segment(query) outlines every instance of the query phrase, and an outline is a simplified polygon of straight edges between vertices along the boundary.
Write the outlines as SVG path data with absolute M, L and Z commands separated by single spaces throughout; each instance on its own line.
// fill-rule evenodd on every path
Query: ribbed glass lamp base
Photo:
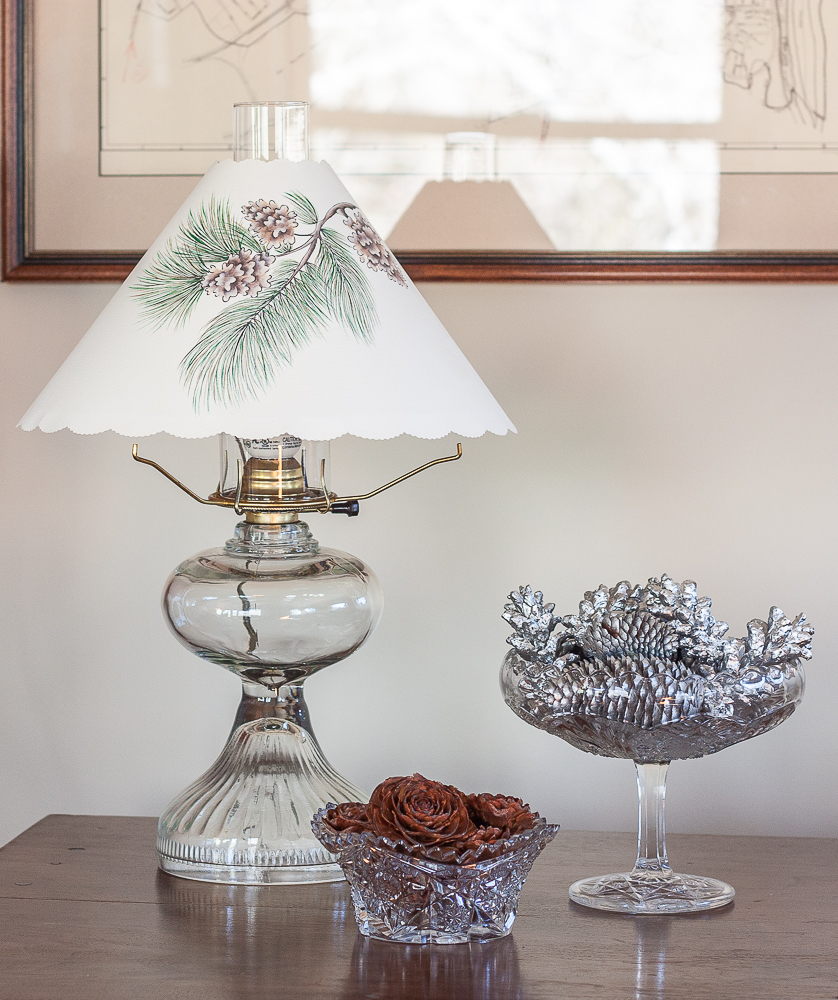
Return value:
M 161 869 L 174 875 L 204 881 L 239 884 L 305 883 L 342 880 L 341 870 L 311 832 L 311 816 L 329 802 L 366 801 L 367 796 L 340 776 L 325 759 L 313 735 L 287 718 L 260 718 L 237 726 L 215 764 L 171 803 L 159 820 L 157 849 Z
M 268 866 L 233 866 L 181 861 L 158 852 L 160 868 L 167 873 L 183 878 L 206 882 L 253 885 L 319 883 L 341 881 L 344 877 L 340 866 L 333 864 L 302 866 L 272 867 Z

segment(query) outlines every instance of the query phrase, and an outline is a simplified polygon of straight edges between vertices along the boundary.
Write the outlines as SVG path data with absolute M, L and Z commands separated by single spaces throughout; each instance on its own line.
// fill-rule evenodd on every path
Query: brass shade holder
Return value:
M 279 523 L 297 520 L 300 513 L 342 513 L 352 517 L 358 514 L 360 502 L 371 498 L 436 465 L 458 460 L 462 455 L 462 445 L 458 442 L 456 454 L 435 459 L 365 494 L 349 496 L 339 496 L 329 491 L 325 481 L 325 461 L 321 461 L 320 478 L 321 491 L 313 491 L 305 488 L 299 465 L 293 460 L 265 460 L 250 458 L 244 466 L 240 458 L 237 462 L 237 485 L 235 491 L 222 492 L 220 482 L 217 490 L 205 498 L 195 493 L 155 461 L 139 456 L 136 442 L 131 449 L 135 461 L 152 467 L 198 503 L 229 508 L 253 523 Z

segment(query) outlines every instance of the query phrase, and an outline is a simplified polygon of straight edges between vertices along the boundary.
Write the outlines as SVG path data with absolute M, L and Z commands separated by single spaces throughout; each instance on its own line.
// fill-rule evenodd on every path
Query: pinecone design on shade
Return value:
M 250 227 L 265 245 L 272 247 L 290 248 L 295 239 L 295 232 L 298 226 L 297 213 L 287 205 L 277 206 L 275 202 L 261 199 L 242 206 L 243 215 L 249 220 Z
M 159 252 L 130 285 L 131 296 L 138 299 L 143 322 L 155 330 L 194 322 L 194 311 L 207 295 L 219 298 L 227 308 L 216 308 L 180 361 L 180 380 L 197 413 L 259 399 L 274 388 L 280 371 L 294 364 L 296 354 L 337 324 L 360 344 L 373 346 L 380 323 L 378 295 L 387 289 L 385 278 L 396 283 L 409 298 L 410 283 L 393 255 L 355 203 L 339 200 L 329 206 L 316 206 L 303 193 L 285 190 L 277 201 L 261 198 L 248 201 L 234 212 L 228 199 L 212 196 L 193 207 Z
M 525 721 L 559 735 L 586 750 L 607 755 L 634 756 L 632 729 L 662 732 L 656 750 L 654 737 L 642 739 L 644 759 L 672 759 L 674 755 L 699 756 L 769 729 L 787 717 L 802 692 L 801 660 L 811 658 L 812 630 L 803 614 L 790 621 L 779 608 L 772 608 L 767 621 L 750 621 L 746 638 L 726 638 L 727 624 L 712 617 L 710 598 L 700 597 L 692 580 L 679 584 L 665 575 L 650 579 L 645 587 L 624 582 L 586 593 L 576 615 L 555 616 L 554 605 L 544 603 L 542 594 L 524 586 L 511 595 L 502 617 L 515 629 L 507 641 L 514 649 L 505 659 L 500 680 L 506 701 Z M 663 735 L 662 726 L 680 725 Z
M 269 269 L 274 259 L 269 253 L 257 254 L 246 248 L 242 248 L 237 254 L 233 254 L 224 263 L 213 268 L 206 274 L 201 283 L 206 292 L 221 297 L 224 302 L 239 295 L 254 297 L 270 285 Z
M 407 285 L 406 277 L 389 249 L 362 211 L 358 208 L 345 210 L 345 223 L 350 229 L 350 237 L 361 260 L 372 270 L 384 272 L 392 280 L 403 286 Z

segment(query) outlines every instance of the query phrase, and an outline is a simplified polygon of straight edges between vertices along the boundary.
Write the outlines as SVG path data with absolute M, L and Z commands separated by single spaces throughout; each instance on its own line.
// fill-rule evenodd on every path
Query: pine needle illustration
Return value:
M 212 404 L 240 403 L 248 397 L 255 397 L 271 386 L 276 368 L 291 363 L 294 352 L 321 332 L 328 318 L 328 300 L 319 269 L 312 267 L 301 269 L 292 261 L 284 261 L 276 274 L 278 285 L 252 300 L 246 299 L 231 306 L 211 321 L 200 339 L 185 357 L 181 365 L 182 378 L 191 391 L 196 408 L 209 408 Z
M 189 218 L 132 288 L 142 303 L 144 316 L 156 327 L 183 325 L 204 293 L 217 295 L 230 304 L 206 325 L 201 336 L 181 362 L 181 375 L 197 410 L 233 404 L 261 395 L 273 385 L 278 370 L 293 363 L 294 353 L 322 333 L 333 319 L 362 343 L 372 343 L 378 318 L 369 279 L 361 264 L 365 258 L 356 245 L 359 219 L 383 251 L 389 252 L 356 205 L 342 202 L 331 207 L 319 220 L 313 203 L 298 191 L 284 194 L 282 204 L 261 201 L 243 206 L 244 217 L 255 221 L 249 228 L 233 217 L 228 205 L 212 200 Z M 386 275 L 403 286 L 407 285 L 394 261 Z M 356 227 L 348 235 L 326 224 L 332 220 Z M 310 233 L 299 233 L 299 225 L 313 227 Z M 269 229 L 270 246 L 264 239 Z
M 203 204 L 197 213 L 190 212 L 186 221 L 180 226 L 177 236 L 170 241 L 154 262 L 131 288 L 142 304 L 143 316 L 155 329 L 171 324 L 182 328 L 204 291 L 203 281 L 214 265 L 236 254 L 244 247 L 258 254 L 264 250 L 256 236 L 234 218 L 228 203 L 218 201 L 213 196 L 208 204 Z
M 322 228 L 318 264 L 322 272 L 331 312 L 345 328 L 351 330 L 362 340 L 371 342 L 376 321 L 376 311 L 368 279 L 345 245 L 345 237 L 329 228 Z

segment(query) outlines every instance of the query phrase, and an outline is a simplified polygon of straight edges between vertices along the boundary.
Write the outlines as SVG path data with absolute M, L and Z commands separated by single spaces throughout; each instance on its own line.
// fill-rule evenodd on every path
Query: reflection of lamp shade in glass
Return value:
M 400 218 L 389 237 L 389 242 L 402 250 L 554 250 L 553 245 L 510 181 L 498 181 L 496 170 L 496 136 L 486 132 L 453 132 L 445 135 L 444 180 L 427 182 Z
M 432 439 L 452 432 L 469 437 L 515 429 L 327 163 L 227 159 L 210 169 L 21 421 L 22 427 L 94 433 L 110 429 L 134 437 L 165 431 L 185 438 L 226 432 L 241 437 L 272 436 L 285 429 L 307 439 L 331 439 L 347 433 L 370 438 L 388 438 L 404 433 Z
M 389 244 L 400 250 L 474 250 L 495 251 L 534 250 L 551 251 L 555 249 L 549 238 L 510 181 L 445 180 L 430 181 L 425 184 L 397 222 L 388 238 Z

